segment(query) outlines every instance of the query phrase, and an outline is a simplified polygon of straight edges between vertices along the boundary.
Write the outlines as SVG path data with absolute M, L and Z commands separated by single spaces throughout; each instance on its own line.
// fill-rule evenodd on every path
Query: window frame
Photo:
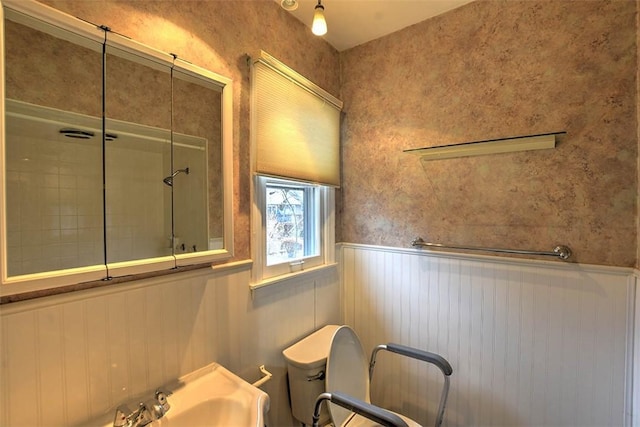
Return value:
M 251 287 L 253 289 L 282 281 L 293 277 L 336 265 L 335 258 L 335 191 L 333 187 L 280 178 L 259 175 L 255 175 L 253 186 L 253 240 L 253 275 Z M 317 216 L 313 221 L 318 230 L 318 256 L 304 257 L 271 266 L 267 265 L 266 222 L 267 212 L 266 189 L 271 184 L 313 189 L 318 206 L 315 210 Z
M 267 179 L 262 194 L 264 198 L 263 212 L 267 213 L 263 216 L 264 244 L 267 249 L 266 264 L 266 270 L 273 269 L 280 270 L 285 268 L 284 264 L 295 265 L 302 263 L 305 265 L 316 265 L 322 262 L 322 254 L 320 250 L 322 237 L 320 232 L 319 221 L 321 211 L 320 194 L 321 192 L 317 185 L 296 182 L 279 179 Z M 270 263 L 269 246 L 269 219 L 273 214 L 270 209 L 269 203 L 269 191 L 278 189 L 295 190 L 302 192 L 303 209 L 301 213 L 303 227 L 303 231 L 302 235 L 303 241 L 302 247 L 303 253 L 302 257 L 292 258 L 289 260 Z M 295 208 L 289 203 L 294 217 L 296 216 Z M 288 201 L 289 197 L 284 197 Z

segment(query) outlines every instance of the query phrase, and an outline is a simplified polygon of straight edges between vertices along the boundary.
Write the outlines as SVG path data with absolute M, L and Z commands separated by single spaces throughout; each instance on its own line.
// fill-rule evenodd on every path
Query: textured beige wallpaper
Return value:
M 135 2 L 43 1 L 50 5 L 96 23 L 108 25 L 119 32 L 234 79 L 234 197 L 236 258 L 249 258 L 249 85 L 245 54 L 264 49 L 346 102 L 343 134 L 343 187 L 339 195 L 340 223 L 337 240 L 406 247 L 416 234 L 434 242 L 548 250 L 558 243 L 568 244 L 576 251 L 574 261 L 631 267 L 637 264 L 637 72 L 636 1 L 479 1 L 341 54 L 342 65 L 336 52 L 320 39 L 309 37 L 307 28 L 268 1 L 193 1 L 176 3 L 169 1 Z M 567 131 L 553 150 L 421 163 L 417 157 L 402 153 L 402 149 L 554 131 Z M 340 94 L 340 67 L 343 83 Z
M 341 54 L 343 75 L 342 97 L 346 113 L 343 131 L 343 187 L 341 191 L 341 241 L 407 247 L 415 236 L 442 243 L 522 249 L 550 250 L 557 244 L 567 244 L 574 250 L 576 262 L 632 267 L 637 262 L 636 221 L 638 146 L 636 67 L 636 1 L 519 1 L 476 1 L 460 8 Z M 402 153 L 403 149 L 566 130 L 555 149 L 458 159 L 423 162 L 416 156 Z
M 233 131 L 234 149 L 234 219 L 235 259 L 250 259 L 250 232 L 249 95 L 250 91 L 249 76 L 246 54 L 265 50 L 334 95 L 339 95 L 339 55 L 331 46 L 321 39 L 311 35 L 308 28 L 270 0 L 252 1 L 129 1 L 43 0 L 42 3 L 94 23 L 107 25 L 113 30 L 157 49 L 176 54 L 181 58 L 200 66 L 233 79 L 234 97 L 234 127 Z

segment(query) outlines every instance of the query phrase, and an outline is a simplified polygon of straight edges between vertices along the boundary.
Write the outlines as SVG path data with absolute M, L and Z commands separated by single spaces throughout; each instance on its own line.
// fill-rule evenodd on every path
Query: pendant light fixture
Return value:
M 318 0 L 318 4 L 315 7 L 313 20 L 312 27 L 312 33 L 318 36 L 326 35 L 327 31 L 327 26 L 326 21 L 324 15 L 324 7 L 321 3 L 321 0 Z

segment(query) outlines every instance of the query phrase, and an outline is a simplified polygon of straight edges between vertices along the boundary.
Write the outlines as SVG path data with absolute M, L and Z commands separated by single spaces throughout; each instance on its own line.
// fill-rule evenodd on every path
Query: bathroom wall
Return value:
M 445 426 L 630 426 L 635 293 L 636 281 L 634 270 L 627 268 L 562 264 L 551 261 L 516 260 L 490 256 L 446 254 L 407 249 L 345 244 L 341 251 L 344 321 L 356 329 L 368 353 L 377 344 L 395 342 L 439 353 L 453 366 Z M 433 425 L 443 381 L 439 371 L 422 363 L 402 361 L 398 356 L 383 354 L 378 361 L 372 384 L 372 401 L 409 415 L 423 425 Z
M 240 263 L 234 267 L 214 271 L 207 269 L 86 291 L 11 304 L 0 309 L 0 426 L 31 426 L 78 425 L 103 416 L 110 422 L 116 406 L 209 363 L 216 361 L 252 383 L 260 377 L 258 367 L 263 364 L 275 376 L 262 388 L 271 396 L 270 425 L 278 426 L 293 425 L 287 396 L 286 367 L 281 351 L 322 325 L 340 322 L 339 304 L 340 292 L 337 270 L 318 276 L 257 290 L 252 293 L 249 289 L 251 263 Z
M 234 143 L 234 216 L 235 260 L 242 264 L 229 270 L 201 270 L 105 287 L 100 290 L 89 290 L 4 305 L 0 309 L 0 424 L 13 426 L 54 425 L 77 425 L 95 416 L 110 413 L 109 409 L 136 394 L 213 361 L 219 362 L 249 381 L 259 379 L 258 366 L 264 363 L 275 377 L 263 387 L 271 395 L 270 425 L 293 425 L 288 402 L 283 349 L 325 323 L 340 323 L 339 302 L 340 292 L 337 271 L 330 270 L 318 275 L 249 292 L 250 265 L 242 263 L 250 258 L 249 73 L 246 55 L 264 49 L 334 95 L 339 93 L 339 57 L 335 50 L 272 1 L 203 1 L 175 2 L 106 1 L 101 2 L 45 0 L 46 4 L 89 21 L 110 26 L 112 30 L 233 79 L 234 99 L 233 139 Z
M 630 391 L 638 376 L 632 356 L 635 309 L 638 259 L 638 58 L 637 1 L 570 2 L 552 1 L 477 1 L 341 54 L 345 118 L 343 124 L 343 185 L 340 192 L 340 241 L 345 242 L 341 257 L 344 319 L 360 336 L 367 352 L 376 344 L 391 341 L 439 352 L 451 361 L 454 371 L 445 425 L 518 426 L 631 425 L 632 395 L 637 413 L 638 397 Z M 401 364 L 389 356 L 379 363 L 373 385 L 373 401 L 411 415 L 425 425 L 432 425 L 442 382 L 438 373 L 414 363 Z M 426 162 L 401 151 L 405 149 L 566 130 L 554 150 Z M 408 248 L 416 235 L 434 242 L 481 246 L 549 250 L 561 242 L 574 250 L 573 264 L 412 250 Z
M 637 171 L 638 165 L 636 1 L 515 1 L 475 1 L 460 8 L 342 53 L 344 113 L 341 235 L 338 241 L 404 247 L 417 235 L 429 241 L 466 245 L 548 250 L 561 243 L 573 248 L 576 262 L 631 267 L 637 265 Z M 401 152 L 405 149 L 566 130 L 555 149 L 421 163 L 418 157 Z
M 628 63 L 636 64 L 636 33 L 628 34 L 638 2 L 477 2 L 344 53 L 339 67 L 337 53 L 270 1 L 213 2 L 99 2 L 45 0 L 47 4 L 118 31 L 234 79 L 234 208 L 236 260 L 249 259 L 249 81 L 244 54 L 263 48 L 335 95 L 339 95 L 339 68 L 343 70 L 345 111 L 340 237 L 341 241 L 405 247 L 416 234 L 435 241 L 543 249 L 561 242 L 573 247 L 580 262 L 621 266 L 636 265 L 637 136 L 635 82 Z M 442 352 L 454 363 L 454 389 L 446 420 L 449 425 L 529 425 L 555 421 L 574 426 L 590 415 L 613 425 L 628 415 L 627 403 L 629 303 L 634 286 L 624 271 L 585 270 L 543 265 L 508 266 L 490 257 L 461 262 L 455 256 L 425 260 L 411 253 L 394 256 L 395 248 L 366 247 L 359 256 L 341 259 L 343 272 L 249 292 L 250 268 L 245 263 L 224 271 L 204 270 L 2 306 L 0 313 L 0 425 L 79 424 L 140 391 L 216 360 L 250 381 L 258 378 L 257 366 L 263 363 L 276 375 L 264 388 L 272 396 L 271 425 L 294 425 L 289 415 L 282 349 L 323 324 L 347 321 L 360 333 L 367 350 L 377 341 L 396 341 Z M 400 151 L 406 148 L 567 129 L 555 151 L 425 163 Z M 429 422 L 432 406 L 413 400 L 399 407 L 400 385 L 431 402 L 437 391 L 436 376 L 401 365 L 401 382 L 386 391 L 374 385 L 375 398 Z M 578 361 L 565 372 L 552 365 L 560 349 L 562 366 Z M 345 289 L 341 313 L 337 312 L 341 281 Z M 558 395 L 567 408 L 585 409 L 574 414 L 556 404 Z M 381 362 L 377 380 L 390 377 Z M 574 331 L 580 339 L 562 343 Z M 477 274 L 478 282 L 459 281 Z M 536 306 L 526 305 L 531 294 Z

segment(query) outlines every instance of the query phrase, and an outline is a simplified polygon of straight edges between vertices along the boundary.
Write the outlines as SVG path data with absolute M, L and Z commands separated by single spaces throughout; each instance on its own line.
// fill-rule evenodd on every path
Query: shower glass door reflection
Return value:
M 166 64 L 162 64 L 107 45 L 106 62 L 106 84 L 105 109 L 107 137 L 105 149 L 106 193 L 106 234 L 107 264 L 168 256 L 172 256 L 171 233 L 171 190 L 163 181 L 171 172 L 171 68 Z

